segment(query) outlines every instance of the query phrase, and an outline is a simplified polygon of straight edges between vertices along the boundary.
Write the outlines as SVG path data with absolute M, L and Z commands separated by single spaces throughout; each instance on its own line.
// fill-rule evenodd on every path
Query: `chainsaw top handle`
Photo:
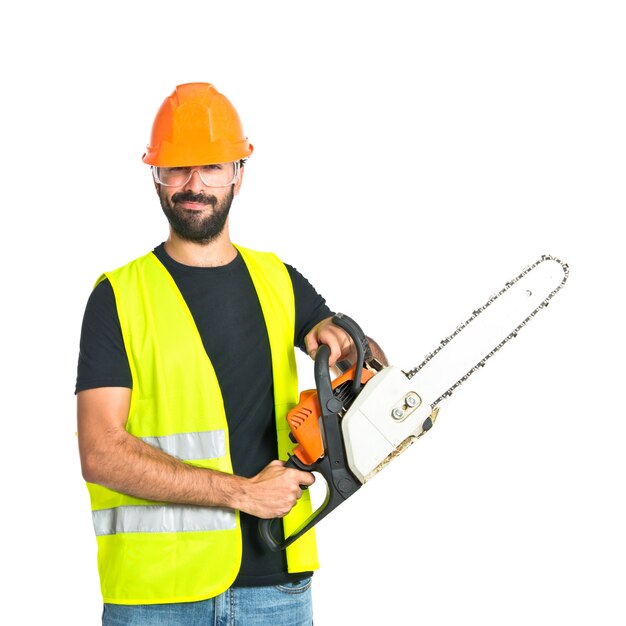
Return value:
M 372 359 L 372 352 L 367 338 L 361 328 L 353 319 L 342 313 L 338 313 L 331 318 L 333 323 L 346 331 L 353 341 L 357 352 L 357 356 L 355 364 L 355 373 L 353 381 L 352 391 L 354 395 L 358 394 L 362 385 L 361 380 L 362 371 L 365 360 Z M 317 384 L 318 377 L 317 363 L 316 359 L 315 379 Z M 328 378 L 328 370 L 327 367 L 325 377 Z M 319 375 L 323 375 L 321 371 Z

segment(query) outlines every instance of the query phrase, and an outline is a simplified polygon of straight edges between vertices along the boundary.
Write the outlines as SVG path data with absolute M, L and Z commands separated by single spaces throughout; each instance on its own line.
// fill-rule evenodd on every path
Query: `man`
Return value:
M 330 366 L 353 355 L 348 334 L 330 322 L 331 310 L 304 277 L 273 255 L 234 246 L 229 237 L 229 209 L 242 184 L 245 161 L 252 151 L 233 105 L 210 84 L 194 83 L 178 86 L 158 110 L 144 162 L 151 165 L 157 194 L 170 226 L 168 240 L 144 256 L 100 278 L 88 302 L 83 323 L 77 381 L 79 446 L 83 475 L 88 484 L 98 545 L 98 561 L 104 604 L 103 624 L 171 625 L 215 623 L 284 626 L 312 624 L 310 577 L 317 564 L 314 532 L 307 533 L 285 552 L 271 553 L 258 538 L 258 518 L 283 517 L 287 533 L 310 515 L 309 491 L 313 475 L 283 466 L 292 447 L 284 415 L 297 401 L 294 345 L 313 355 L 321 343 L 331 348 Z M 385 358 L 373 344 L 378 359 Z

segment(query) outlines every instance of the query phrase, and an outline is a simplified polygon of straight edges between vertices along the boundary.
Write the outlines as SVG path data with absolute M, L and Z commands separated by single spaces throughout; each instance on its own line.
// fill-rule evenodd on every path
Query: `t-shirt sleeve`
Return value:
M 98 387 L 123 387 L 132 388 L 132 377 L 127 355 L 125 349 L 112 286 L 106 278 L 94 288 L 87 303 L 82 324 L 76 384 L 75 392 Z
M 325 300 L 315 289 L 308 280 L 293 267 L 287 264 L 285 264 L 291 278 L 294 292 L 296 316 L 295 328 L 294 345 L 306 352 L 304 341 L 306 334 L 318 323 L 334 314 L 327 305 Z

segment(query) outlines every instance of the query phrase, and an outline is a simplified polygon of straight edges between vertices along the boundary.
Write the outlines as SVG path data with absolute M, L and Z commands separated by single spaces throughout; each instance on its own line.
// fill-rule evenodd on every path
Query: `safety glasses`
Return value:
M 161 167 L 153 166 L 152 171 L 155 182 L 162 185 L 170 187 L 180 187 L 186 185 L 191 179 L 196 171 L 205 187 L 224 187 L 229 186 L 237 182 L 240 168 L 240 162 L 234 162 L 184 167 Z

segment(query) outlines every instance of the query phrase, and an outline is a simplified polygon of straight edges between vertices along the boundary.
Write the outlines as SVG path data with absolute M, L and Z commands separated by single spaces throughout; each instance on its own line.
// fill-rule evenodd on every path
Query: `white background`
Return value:
M 314 577 L 315 624 L 624 625 L 625 566 L 623 357 L 624 353 L 623 230 L 626 115 L 624 20 L 620 2 L 584 1 L 293 2 L 56 2 L 15 3 L 3 12 L 2 61 L 2 371 L 2 526 L 3 614 L 19 609 L 15 624 L 98 624 L 101 608 L 89 505 L 78 462 L 73 389 L 82 313 L 95 277 L 153 248 L 168 232 L 142 156 L 157 107 L 178 83 L 212 81 L 236 106 L 255 149 L 230 221 L 233 239 L 242 245 L 274 251 L 305 274 L 333 307 L 354 317 L 385 349 L 392 364 L 411 369 L 477 305 L 544 252 L 570 263 L 570 280 L 548 309 L 443 406 L 435 428 L 317 527 L 322 568 Z M 302 387 L 311 386 L 311 363 L 300 358 Z

